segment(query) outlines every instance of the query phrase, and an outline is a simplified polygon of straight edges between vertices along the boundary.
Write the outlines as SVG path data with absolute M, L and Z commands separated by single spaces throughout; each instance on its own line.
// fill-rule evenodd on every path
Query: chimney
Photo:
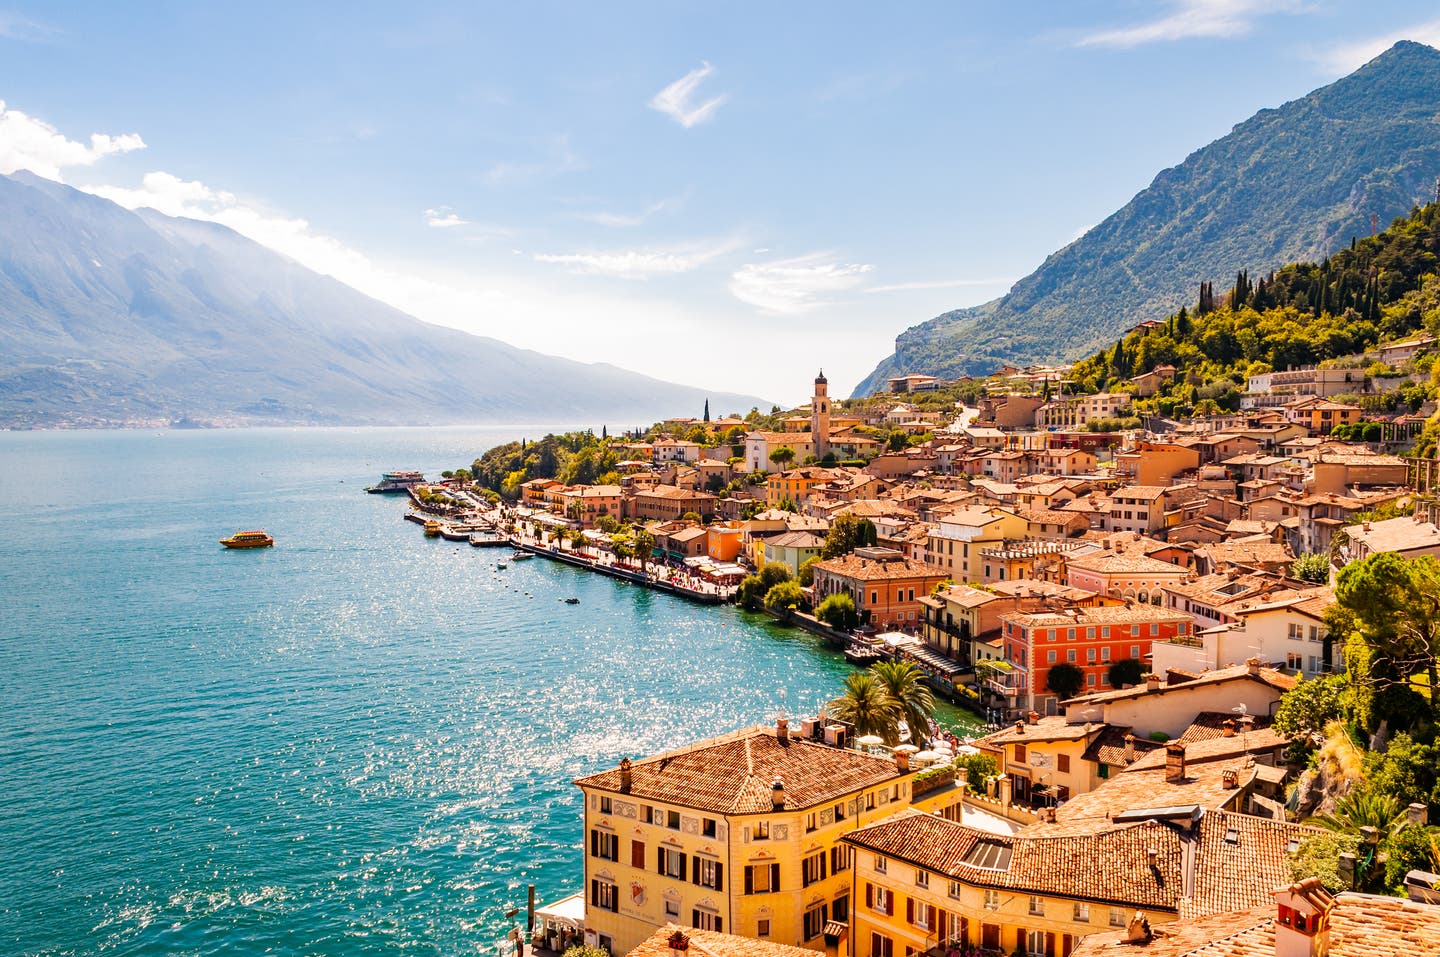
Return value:
M 1015 732 L 1018 734 L 1023 734 L 1025 723 L 1023 720 L 1017 719 L 1014 725 Z
M 1125 762 L 1127 765 L 1134 762 L 1135 758 L 1135 735 L 1131 732 L 1127 731 L 1124 737 L 1125 747 Z
M 682 954 L 688 951 L 690 942 L 688 936 L 678 928 L 670 934 L 667 941 L 670 951 L 674 954 Z
M 1428 808 L 1426 804 L 1420 803 L 1411 803 L 1407 809 L 1407 823 L 1417 825 L 1424 827 L 1427 824 Z
M 1145 674 L 1146 691 L 1154 691 L 1158 690 L 1161 684 L 1161 679 L 1159 675 L 1152 673 Z
M 969 768 L 963 765 L 956 768 L 956 773 L 955 780 L 957 789 L 963 792 L 968 786 Z
M 1247 673 L 1251 675 L 1258 675 L 1262 663 L 1260 658 L 1256 657 L 1251 657 L 1246 660 Z
M 1320 884 L 1318 878 L 1310 877 L 1298 883 L 1273 890 L 1276 907 L 1276 917 L 1274 925 L 1275 957 L 1326 957 L 1329 945 L 1329 915 L 1334 899 Z
M 1003 806 L 1008 807 L 1011 802 L 1012 781 L 1008 775 L 1001 775 L 998 782 L 999 794 L 999 798 Z
M 1166 745 L 1165 779 L 1167 783 L 1174 784 L 1184 783 L 1186 776 L 1186 748 L 1183 743 L 1173 742 Z
M 1147 865 L 1152 869 L 1156 867 L 1158 858 L 1158 852 L 1155 848 L 1151 847 L 1146 850 Z
M 1039 716 L 1038 712 L 1030 711 L 1027 716 L 1029 725 L 1034 725 L 1038 723 Z
M 1232 768 L 1222 769 L 1222 788 L 1228 790 L 1238 789 L 1239 785 L 1239 776 L 1237 771 Z
M 895 761 L 896 769 L 901 772 L 906 772 L 909 770 L 910 758 L 910 752 L 902 750 L 895 750 L 893 754 Z
M 1405 875 L 1404 882 L 1409 900 L 1419 903 L 1435 905 L 1440 904 L 1440 875 L 1417 870 L 1412 870 Z
M 1222 723 L 1222 736 L 1227 738 L 1235 736 L 1236 725 L 1234 719 L 1226 718 Z
M 776 722 L 776 736 L 777 742 L 784 744 L 788 744 L 788 719 L 782 715 L 777 717 Z
M 621 759 L 619 766 L 620 792 L 627 793 L 631 790 L 632 782 L 632 764 L 630 759 L 627 757 Z
M 772 802 L 775 808 L 784 808 L 786 801 L 785 791 L 783 781 L 780 776 L 776 776 L 772 784 Z
M 1126 943 L 1133 944 L 1148 944 L 1153 938 L 1153 932 L 1147 919 L 1141 911 L 1137 911 L 1127 925 L 1127 932 Z

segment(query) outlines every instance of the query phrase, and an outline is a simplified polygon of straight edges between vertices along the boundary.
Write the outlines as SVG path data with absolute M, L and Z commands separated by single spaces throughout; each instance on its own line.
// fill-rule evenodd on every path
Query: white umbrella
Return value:
M 958 754 L 965 755 L 980 754 L 980 749 L 968 744 L 959 746 Z
M 856 739 L 856 745 L 868 747 L 882 745 L 884 742 L 880 736 L 871 734 L 861 736 Z
M 895 746 L 892 750 L 896 752 L 915 753 L 921 750 L 916 746 L 908 743 Z
M 915 760 L 924 761 L 932 761 L 942 757 L 939 753 L 929 750 L 924 751 L 920 751 L 913 756 Z

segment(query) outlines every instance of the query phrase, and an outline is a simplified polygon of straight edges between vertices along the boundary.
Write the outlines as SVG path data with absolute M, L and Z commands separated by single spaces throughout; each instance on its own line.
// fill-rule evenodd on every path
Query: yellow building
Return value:
M 826 949 L 826 924 L 848 922 L 851 910 L 851 874 L 848 848 L 838 842 L 852 830 L 906 807 L 959 814 L 960 793 L 951 782 L 924 781 L 919 795 L 905 756 L 879 757 L 842 747 L 845 727 L 802 721 L 792 736 L 783 717 L 775 726 L 746 729 L 582 778 L 576 782 L 584 793 L 586 932 L 614 954 L 626 953 L 667 922 L 820 950 Z
M 766 478 L 766 505 L 774 509 L 787 500 L 802 508 L 809 499 L 814 488 L 843 478 L 847 474 L 833 469 L 814 466 L 806 466 L 770 473 Z

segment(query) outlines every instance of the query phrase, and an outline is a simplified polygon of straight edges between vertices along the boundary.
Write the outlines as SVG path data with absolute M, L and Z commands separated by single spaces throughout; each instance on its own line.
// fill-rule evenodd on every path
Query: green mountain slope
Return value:
M 948 312 L 899 335 L 895 351 L 853 393 L 862 396 L 883 387 L 885 377 L 914 371 L 951 377 L 988 372 L 1002 364 L 1072 359 L 1093 351 L 1142 320 L 1162 318 L 1193 297 L 1200 281 L 1225 281 L 1243 269 L 1267 269 L 1287 262 L 1315 259 L 1355 237 L 1369 235 L 1372 212 L 1384 223 L 1434 196 L 1440 169 L 1440 50 L 1403 41 L 1352 74 L 1277 109 L 1264 110 L 1159 176 L 1126 206 L 1056 253 L 999 299 L 977 307 Z

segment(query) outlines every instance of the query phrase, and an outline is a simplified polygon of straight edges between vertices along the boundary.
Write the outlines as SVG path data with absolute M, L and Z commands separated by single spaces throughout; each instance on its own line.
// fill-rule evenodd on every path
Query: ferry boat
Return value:
M 416 471 L 395 471 L 383 473 L 380 482 L 375 485 L 366 488 L 367 493 L 402 493 L 408 491 L 411 486 L 426 481 L 423 473 Z
M 275 539 L 262 530 L 236 532 L 231 537 L 219 540 L 219 543 L 228 548 L 242 549 L 272 547 Z
M 426 521 L 424 525 L 424 535 L 427 537 L 439 537 L 442 532 L 441 522 L 432 519 Z

